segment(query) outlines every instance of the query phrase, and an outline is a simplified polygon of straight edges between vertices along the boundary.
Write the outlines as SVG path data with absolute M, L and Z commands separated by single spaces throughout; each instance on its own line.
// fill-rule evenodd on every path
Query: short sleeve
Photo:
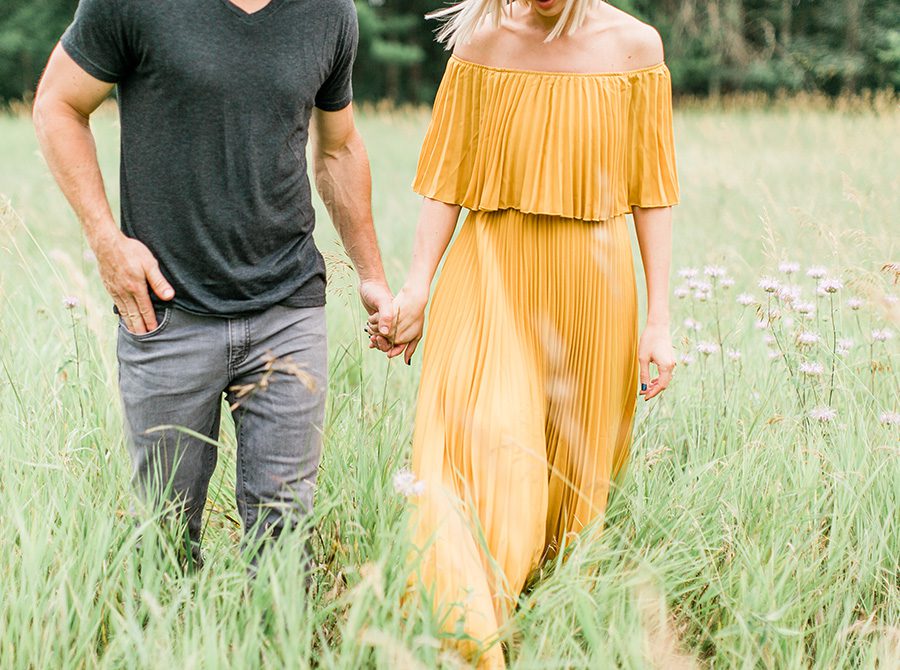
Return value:
M 640 73 L 633 79 L 629 110 L 628 173 L 628 205 L 647 208 L 672 206 L 679 202 L 679 187 L 676 163 L 673 121 L 671 77 L 667 68 L 663 67 Z
M 66 53 L 84 70 L 95 78 L 108 83 L 116 83 L 122 80 L 131 70 L 133 66 L 132 50 L 129 45 L 122 15 L 122 0 L 80 0 L 73 22 L 68 28 L 61 39 L 61 44 Z
M 358 21 L 354 6 L 350 2 L 350 8 L 341 22 L 340 33 L 336 42 L 336 52 L 331 72 L 316 94 L 315 106 L 324 111 L 339 111 L 351 103 L 353 98 L 352 85 L 352 76 L 358 41 Z
M 420 152 L 413 188 L 415 192 L 430 199 L 471 208 L 477 208 L 479 185 L 473 177 L 478 170 L 476 166 L 479 146 L 481 115 L 478 102 L 481 97 L 477 94 L 483 83 L 477 71 L 465 71 L 454 58 L 448 62 L 434 102 L 431 119 Z

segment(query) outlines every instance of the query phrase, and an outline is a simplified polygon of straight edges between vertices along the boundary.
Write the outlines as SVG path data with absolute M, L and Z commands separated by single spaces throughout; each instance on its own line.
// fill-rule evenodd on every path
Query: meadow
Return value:
M 895 102 L 838 112 L 807 102 L 776 107 L 687 105 L 676 118 L 683 200 L 675 215 L 672 323 L 681 362 L 673 386 L 657 401 L 639 404 L 631 466 L 609 506 L 604 534 L 541 569 L 503 635 L 511 668 L 896 668 L 900 663 L 900 382 L 898 256 L 900 117 Z M 115 320 L 76 222 L 39 156 L 28 116 L 9 113 L 0 120 L 0 668 L 460 668 L 465 664 L 442 644 L 437 621 L 415 598 L 400 606 L 406 583 L 403 497 L 393 481 L 408 463 L 418 368 L 388 362 L 367 348 L 353 283 L 326 217 L 320 216 L 318 240 L 329 261 L 330 399 L 312 545 L 316 567 L 310 592 L 305 596 L 297 559 L 303 537 L 288 536 L 264 556 L 257 579 L 248 586 L 233 493 L 234 439 L 229 423 L 220 446 L 219 468 L 211 486 L 203 571 L 182 576 L 171 551 L 158 553 L 146 539 L 158 532 L 153 521 L 135 521 L 116 389 Z M 375 216 L 390 280 L 399 289 L 411 247 L 418 200 L 409 188 L 428 113 L 368 110 L 359 120 L 373 163 Z M 106 109 L 94 121 L 109 192 L 116 205 L 118 134 L 114 111 Z

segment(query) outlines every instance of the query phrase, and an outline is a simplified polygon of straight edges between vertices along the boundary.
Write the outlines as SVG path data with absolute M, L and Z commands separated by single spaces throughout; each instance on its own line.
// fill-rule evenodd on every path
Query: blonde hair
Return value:
M 503 11 L 511 11 L 514 3 L 523 0 L 462 0 L 449 7 L 433 11 L 425 16 L 429 19 L 437 19 L 444 22 L 437 32 L 437 41 L 446 43 L 449 50 L 458 44 L 469 42 L 478 28 L 489 19 L 494 27 L 500 26 Z M 589 9 L 596 4 L 598 0 L 568 0 L 554 28 L 547 36 L 547 42 L 565 34 L 572 34 L 583 24 Z

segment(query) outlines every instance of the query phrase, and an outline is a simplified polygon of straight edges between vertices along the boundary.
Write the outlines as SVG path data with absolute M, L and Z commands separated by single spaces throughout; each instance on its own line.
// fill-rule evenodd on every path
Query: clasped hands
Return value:
M 387 354 L 390 359 L 402 355 L 405 362 L 409 365 L 423 334 L 425 311 L 429 295 L 428 287 L 417 287 L 407 284 L 389 301 L 385 299 L 384 292 L 387 286 L 372 287 L 363 282 L 360 286 L 361 297 L 369 315 L 364 329 L 368 335 L 370 348 L 377 349 Z
M 369 284 L 363 282 L 360 286 L 361 295 L 369 316 L 364 328 L 369 337 L 369 347 L 386 353 L 389 358 L 394 358 L 402 354 L 408 366 L 423 334 L 425 311 L 429 296 L 428 287 L 419 287 L 408 283 L 391 299 L 389 289 L 385 283 Z M 648 323 L 640 338 L 638 352 L 641 386 L 640 395 L 646 401 L 662 393 L 670 385 L 675 367 L 675 361 L 668 323 L 660 324 Z M 657 367 L 658 375 L 651 377 L 651 363 Z

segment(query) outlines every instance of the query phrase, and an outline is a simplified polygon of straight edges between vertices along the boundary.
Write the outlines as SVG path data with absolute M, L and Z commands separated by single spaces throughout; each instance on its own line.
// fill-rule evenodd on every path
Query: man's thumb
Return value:
M 393 306 L 391 302 L 386 305 L 382 306 L 379 310 L 378 329 L 381 334 L 387 336 L 391 331 L 394 319 Z
M 147 280 L 151 288 L 158 297 L 163 300 L 171 300 L 174 296 L 174 290 L 164 277 L 159 269 L 158 265 L 153 265 L 146 270 L 146 274 Z

